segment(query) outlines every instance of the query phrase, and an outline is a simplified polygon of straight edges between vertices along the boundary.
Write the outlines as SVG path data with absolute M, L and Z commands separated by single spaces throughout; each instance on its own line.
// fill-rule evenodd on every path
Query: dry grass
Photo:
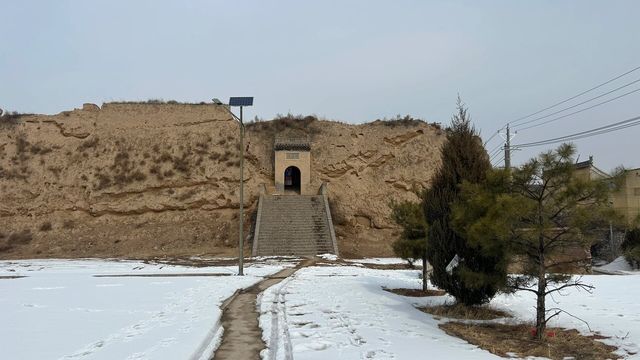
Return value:
M 170 100 L 160 99 L 147 99 L 149 100 L 129 101 L 111 101 L 106 104 L 148 104 L 163 105 L 167 104 L 172 105 L 212 105 L 212 103 L 208 103 L 203 101 L 201 102 L 183 102 L 171 99 Z
M 32 154 L 37 155 L 37 154 L 44 155 L 48 153 L 52 152 L 52 149 L 43 145 L 39 144 L 30 144 L 30 146 L 29 150 Z
M 558 359 L 571 358 L 584 360 L 597 359 L 615 359 L 620 357 L 612 353 L 616 348 L 595 340 L 604 338 L 600 336 L 584 336 L 574 329 L 548 328 L 548 334 L 553 335 L 548 337 L 543 341 L 532 340 L 531 331 L 532 326 L 524 324 L 516 325 L 490 324 L 466 324 L 455 322 L 448 322 L 439 325 L 447 334 L 461 338 L 494 354 L 504 357 L 509 357 L 508 353 L 513 353 L 521 357 L 546 357 L 552 359 Z
M 417 309 L 435 316 L 457 319 L 480 320 L 491 320 L 500 318 L 511 317 L 511 315 L 504 311 L 492 308 L 486 305 L 478 306 L 466 306 L 462 304 L 447 305 L 443 305 L 426 307 L 420 307 Z
M 315 123 L 319 120 L 314 116 L 308 116 L 288 114 L 284 115 L 278 114 L 274 119 L 270 121 L 250 122 L 245 124 L 247 131 L 252 132 L 250 131 L 265 133 L 270 137 L 272 137 L 276 134 L 286 129 L 294 129 L 301 130 L 308 134 L 314 135 L 320 132 L 320 128 Z
M 383 288 L 383 290 L 402 296 L 415 297 L 438 296 L 442 296 L 446 294 L 446 292 L 441 290 L 430 290 L 424 291 L 420 289 L 394 288 L 396 289 Z
M 164 170 L 163 176 L 166 177 L 171 177 L 175 175 L 175 173 L 171 170 L 166 170 L 165 172 Z
M 41 225 L 39 228 L 40 231 L 48 231 L 52 230 L 52 226 L 51 222 L 46 222 L 42 224 Z
M 96 148 L 99 142 L 99 138 L 98 137 L 94 137 L 81 143 L 77 148 L 78 151 L 82 152 L 88 149 L 95 148 Z
M 2 116 L 0 116 L 0 122 L 4 122 L 8 123 L 13 120 L 16 120 L 24 116 L 26 116 L 35 115 L 32 113 L 20 113 L 16 111 L 6 111 L 8 112 L 0 113 Z
M 30 230 L 27 229 L 20 232 L 12 233 L 7 237 L 3 234 L 0 234 L 0 248 L 0 252 L 9 250 L 13 249 L 17 245 L 24 245 L 29 243 L 32 241 L 33 237 Z
M 427 122 L 421 119 L 415 118 L 409 115 L 404 116 L 404 117 L 398 114 L 396 117 L 390 118 L 377 119 L 373 122 L 382 122 L 385 126 L 392 127 L 402 126 L 403 127 L 418 126 L 423 124 L 427 124 Z
M 31 231 L 27 229 L 21 232 L 13 233 L 8 237 L 8 241 L 10 245 L 21 245 L 28 244 L 33 238 Z

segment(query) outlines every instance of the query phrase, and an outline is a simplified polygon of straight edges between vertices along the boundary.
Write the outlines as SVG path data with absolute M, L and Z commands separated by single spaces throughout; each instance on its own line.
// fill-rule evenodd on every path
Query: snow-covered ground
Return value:
M 293 264 L 285 262 L 276 263 L 265 261 L 245 267 L 245 277 L 234 276 L 238 271 L 234 266 L 188 267 L 127 261 L 75 260 L 26 260 L 22 261 L 0 261 L 0 359 L 209 359 L 222 333 L 219 323 L 221 303 L 238 289 L 250 286 L 263 278 Z M 26 276 L 22 278 L 7 278 L 15 276 Z
M 602 266 L 593 267 L 595 268 L 593 269 L 602 273 L 614 274 L 623 275 L 637 273 L 635 274 L 640 274 L 640 273 L 637 269 L 633 269 L 627 261 L 624 256 L 620 256 L 610 263 Z
M 285 267 L 293 266 L 296 261 L 264 258 L 245 267 L 247 276 L 237 277 L 235 266 L 189 267 L 131 261 L 59 260 L 0 261 L 0 359 L 208 359 L 218 343 L 222 330 L 219 324 L 221 303 L 237 289 L 249 286 Z M 382 270 L 353 266 L 325 265 L 305 268 L 262 293 L 257 300 L 263 337 L 269 348 L 262 353 L 264 359 L 408 359 L 424 356 L 435 359 L 493 359 L 498 357 L 443 332 L 438 326 L 443 320 L 417 310 L 416 306 L 438 305 L 453 299 L 448 296 L 417 298 L 398 296 L 382 288 L 421 288 L 420 270 Z M 549 325 L 578 329 L 587 334 L 591 331 L 579 318 L 586 320 L 592 330 L 610 338 L 602 341 L 621 347 L 622 355 L 640 352 L 640 273 L 618 269 L 614 262 L 608 269 L 623 271 L 626 275 L 586 275 L 583 280 L 597 287 L 592 294 L 572 290 L 548 300 L 548 305 L 562 308 L 578 318 L 563 314 Z M 510 311 L 516 318 L 509 321 L 532 320 L 534 300 L 530 293 L 519 293 L 513 296 L 499 295 L 492 302 L 493 306 Z M 388 264 L 393 260 L 374 260 L 365 263 Z
M 293 276 L 265 291 L 259 299 L 260 324 L 263 329 L 263 337 L 269 348 L 262 353 L 264 359 L 368 359 L 400 359 L 415 358 L 426 354 L 433 359 L 490 359 L 498 357 L 454 337 L 448 336 L 437 327 L 440 321 L 418 310 L 414 306 L 434 305 L 453 301 L 449 296 L 418 298 L 410 298 L 387 292 L 381 288 L 420 288 L 419 270 L 377 270 L 351 266 L 340 267 L 314 267 L 301 269 Z M 640 349 L 640 286 L 629 286 L 640 282 L 640 275 L 622 276 L 585 276 L 585 281 L 597 286 L 593 294 L 572 290 L 555 297 L 558 306 L 575 316 L 586 320 L 593 330 L 611 338 L 604 341 L 620 347 L 628 353 L 637 353 Z M 501 295 L 492 300 L 492 306 L 509 310 L 515 317 L 515 321 L 533 319 L 532 310 L 535 302 L 530 293 L 520 293 L 514 296 Z M 573 328 L 588 333 L 589 329 L 584 323 L 570 316 L 563 314 L 549 325 Z M 548 299 L 549 306 L 555 306 L 554 300 Z
M 498 358 L 463 341 L 447 335 L 437 327 L 438 321 L 413 307 L 413 303 L 427 305 L 431 299 L 410 298 L 396 295 L 385 291 L 381 287 L 395 288 L 406 287 L 416 288 L 420 286 L 419 271 L 401 270 L 376 270 L 349 266 L 339 267 L 313 267 L 301 269 L 291 277 L 265 291 L 259 300 L 260 324 L 263 329 L 263 337 L 269 348 L 263 354 L 263 359 L 291 359 L 290 353 L 296 359 L 410 359 L 425 354 L 434 359 L 461 359 Z M 447 297 L 439 297 L 440 302 Z

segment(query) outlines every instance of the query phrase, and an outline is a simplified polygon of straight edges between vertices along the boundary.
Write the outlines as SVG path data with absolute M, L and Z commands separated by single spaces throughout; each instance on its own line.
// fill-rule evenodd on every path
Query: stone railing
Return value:
M 319 188 L 318 195 L 321 195 L 323 199 L 330 233 L 335 255 L 339 256 L 337 240 L 336 241 L 335 230 L 333 224 L 329 203 L 328 196 L 328 187 L 326 182 L 323 182 Z

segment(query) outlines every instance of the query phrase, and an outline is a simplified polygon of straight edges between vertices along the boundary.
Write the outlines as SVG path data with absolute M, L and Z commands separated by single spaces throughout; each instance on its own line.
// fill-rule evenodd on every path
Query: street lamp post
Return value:
M 225 106 L 225 108 L 240 124 L 240 175 L 239 210 L 239 262 L 238 275 L 244 275 L 243 269 L 244 251 L 244 238 L 243 234 L 244 206 L 243 186 L 244 172 L 244 135 L 243 112 L 243 106 L 253 106 L 253 97 L 231 97 L 228 106 L 231 107 L 240 107 L 240 117 L 238 118 L 229 108 Z M 221 105 L 225 105 L 219 99 L 213 99 L 214 104 Z

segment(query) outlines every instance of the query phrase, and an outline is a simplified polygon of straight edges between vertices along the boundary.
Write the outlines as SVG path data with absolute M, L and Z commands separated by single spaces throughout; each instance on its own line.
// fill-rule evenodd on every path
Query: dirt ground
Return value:
M 603 337 L 581 335 L 577 330 L 557 328 L 548 328 L 547 333 L 554 336 L 547 336 L 544 342 L 532 339 L 531 333 L 532 325 L 468 324 L 453 322 L 447 322 L 439 326 L 450 335 L 459 337 L 471 343 L 502 357 L 509 357 L 509 354 L 516 354 L 520 357 L 542 357 L 561 360 L 567 358 L 590 360 L 615 359 L 619 357 L 612 352 L 617 349 L 596 340 Z

